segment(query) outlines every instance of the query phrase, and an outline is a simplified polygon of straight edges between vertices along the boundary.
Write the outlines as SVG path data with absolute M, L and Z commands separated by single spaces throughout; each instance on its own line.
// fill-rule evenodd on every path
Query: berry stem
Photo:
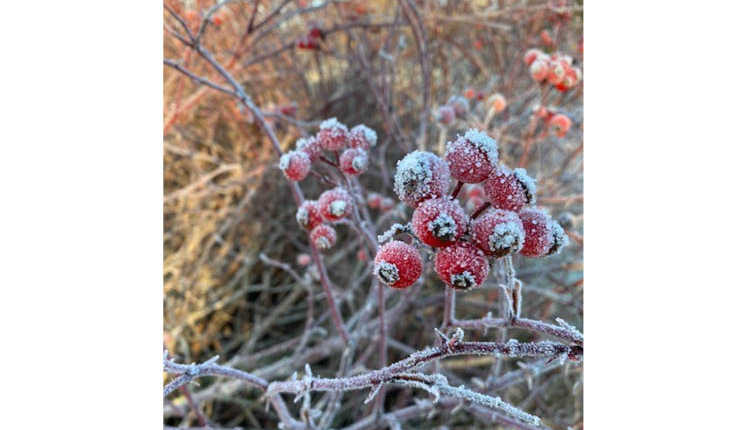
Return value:
M 475 219 L 492 204 L 489 202 L 485 202 L 484 204 L 474 211 L 474 212 L 470 217 L 471 220 Z
M 461 190 L 464 184 L 464 182 L 460 181 L 458 181 L 455 188 L 452 193 L 451 198 L 453 199 L 457 198 L 457 197 Z
M 378 282 L 378 300 L 379 322 L 379 329 L 380 333 L 379 340 L 379 364 L 383 369 L 387 364 L 387 342 L 385 324 L 385 302 L 384 298 L 385 288 L 382 282 Z M 384 400 L 385 390 L 381 390 L 378 394 L 376 401 L 376 412 L 378 415 L 382 413 L 384 404 Z
M 455 289 L 450 286 L 451 285 L 446 284 L 444 298 L 445 296 L 444 309 L 443 322 L 440 329 L 446 329 L 452 325 L 455 319 Z

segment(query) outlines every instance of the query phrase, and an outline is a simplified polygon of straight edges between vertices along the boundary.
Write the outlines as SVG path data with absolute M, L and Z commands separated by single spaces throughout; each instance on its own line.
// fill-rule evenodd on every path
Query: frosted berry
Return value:
M 298 254 L 296 260 L 296 261 L 298 265 L 303 267 L 309 265 L 311 261 L 311 259 L 310 255 L 309 255 L 305 253 L 301 254 Z
M 323 222 L 323 219 L 318 208 L 318 201 L 306 200 L 298 209 L 296 213 L 296 219 L 299 225 L 303 228 L 309 230 L 313 229 Z
M 496 142 L 484 132 L 471 129 L 462 136 L 458 137 L 456 141 L 447 143 L 446 158 L 452 176 L 460 181 L 468 183 L 478 183 L 484 181 L 498 163 L 498 152 Z
M 444 125 L 449 126 L 454 122 L 456 117 L 454 109 L 448 105 L 444 105 L 437 109 L 436 116 L 437 121 Z
M 527 257 L 542 257 L 558 253 L 567 245 L 569 240 L 563 229 L 558 222 L 552 219 L 547 212 L 537 208 L 525 208 L 519 214 L 525 233 L 525 239 L 521 254 Z
M 352 127 L 349 134 L 350 144 L 352 148 L 360 148 L 367 151 L 376 145 L 377 141 L 377 133 L 370 128 L 362 124 Z
M 472 221 L 471 227 L 472 243 L 478 247 L 488 256 L 499 257 L 518 252 L 522 249 L 525 236 L 523 225 L 518 215 L 514 212 L 501 209 L 491 209 L 484 212 L 476 219 Z
M 530 67 L 530 72 L 533 79 L 538 82 L 541 82 L 545 80 L 549 74 L 549 66 L 546 60 L 536 60 Z
M 280 159 L 279 166 L 287 178 L 292 181 L 299 181 L 304 179 L 309 174 L 311 163 L 309 156 L 305 152 L 299 151 L 293 151 L 283 155 Z
M 395 205 L 395 203 L 393 199 L 389 197 L 383 197 L 381 200 L 380 204 L 379 209 L 384 212 L 392 209 Z
M 337 221 L 351 214 L 354 204 L 353 200 L 346 190 L 339 187 L 323 192 L 318 199 L 318 208 L 323 218 L 329 221 Z
M 366 199 L 367 205 L 371 208 L 376 209 L 380 207 L 382 198 L 378 193 L 370 192 L 372 193 L 369 193 Z
M 563 137 L 567 133 L 571 126 L 571 120 L 567 116 L 560 114 L 555 114 L 550 120 L 548 125 L 549 133 L 558 137 Z
M 331 248 L 335 245 L 337 237 L 336 232 L 331 226 L 324 224 L 320 224 L 311 231 L 310 236 L 312 242 L 318 250 L 324 251 Z
M 335 118 L 331 118 L 324 121 L 320 125 L 320 130 L 317 135 L 318 140 L 323 148 L 330 151 L 340 150 L 344 148 L 348 145 L 348 135 L 349 133 L 347 127 Z
M 407 288 L 415 283 L 421 275 L 422 271 L 422 259 L 415 247 L 400 241 L 393 240 L 380 247 L 374 260 L 374 269 L 373 274 L 384 284 L 390 287 L 400 289 Z
M 310 159 L 311 163 L 317 161 L 322 151 L 321 145 L 315 136 L 305 138 L 301 138 L 296 141 L 296 150 L 301 151 L 306 153 Z
M 559 84 L 563 80 L 565 73 L 565 68 L 563 63 L 559 60 L 555 60 L 549 62 L 549 71 L 547 75 L 547 81 L 552 84 L 555 85 Z
M 526 204 L 535 204 L 536 185 L 535 180 L 527 175 L 526 170 L 522 168 L 517 168 L 512 171 L 504 166 L 500 166 L 488 176 L 484 184 L 484 190 L 488 199 L 495 208 L 503 209 L 517 212 L 522 209 Z
M 362 173 L 367 169 L 368 163 L 368 154 L 363 149 L 357 148 L 350 148 L 343 152 L 339 161 L 339 167 L 342 172 L 348 175 L 354 176 Z
M 465 97 L 461 96 L 453 96 L 449 99 L 447 104 L 453 108 L 456 118 L 464 118 L 469 110 L 469 102 Z
M 525 54 L 523 58 L 524 63 L 528 66 L 529 66 L 535 62 L 536 60 L 544 55 L 542 51 L 536 48 L 533 48 L 528 50 Z
M 397 163 L 396 173 L 394 177 L 394 189 L 399 199 L 406 204 L 412 207 L 416 207 L 421 202 L 430 198 L 441 197 L 445 195 L 450 185 L 450 171 L 446 162 L 432 153 L 421 151 L 412 151 Z
M 437 247 L 445 247 L 455 242 L 464 235 L 467 230 L 469 220 L 466 214 L 456 200 L 444 197 L 423 201 L 414 212 L 411 223 L 414 230 L 417 236 L 421 241 L 430 246 Z
M 435 258 L 435 269 L 442 281 L 450 285 L 455 289 L 459 290 L 468 291 L 481 285 L 487 277 L 489 269 L 488 259 L 479 248 L 466 242 L 458 242 L 448 247 L 440 249 Z
M 507 106 L 507 102 L 505 98 L 502 94 L 498 93 L 494 93 L 494 94 L 490 96 L 487 102 L 491 107 L 493 111 L 497 113 L 503 111 Z

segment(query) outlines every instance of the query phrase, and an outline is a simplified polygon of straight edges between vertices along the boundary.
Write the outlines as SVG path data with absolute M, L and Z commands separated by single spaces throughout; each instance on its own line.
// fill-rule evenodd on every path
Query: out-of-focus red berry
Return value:
M 470 100 L 474 99 L 476 95 L 476 93 L 474 89 L 472 88 L 467 88 L 464 92 L 464 97 L 465 97 Z
M 335 245 L 337 238 L 336 232 L 331 226 L 324 224 L 320 224 L 311 231 L 310 236 L 311 239 L 316 248 L 322 251 L 325 251 L 331 248 Z
M 564 137 L 566 133 L 567 133 L 571 126 L 571 120 L 566 116 L 562 114 L 555 114 L 550 120 L 548 125 L 549 133 L 558 137 Z
M 436 115 L 437 121 L 444 125 L 449 126 L 455 121 L 455 113 L 453 108 L 449 105 L 445 105 L 438 108 Z
M 307 176 L 310 170 L 311 162 L 307 153 L 300 151 L 293 151 L 283 155 L 280 159 L 279 166 L 287 178 L 292 181 L 301 181 Z

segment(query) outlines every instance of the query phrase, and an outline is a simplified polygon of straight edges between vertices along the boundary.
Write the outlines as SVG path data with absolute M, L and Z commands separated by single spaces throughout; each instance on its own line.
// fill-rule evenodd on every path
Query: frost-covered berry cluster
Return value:
M 488 275 L 490 259 L 519 253 L 527 257 L 542 257 L 558 253 L 567 245 L 568 239 L 562 227 L 543 210 L 535 207 L 536 181 L 522 168 L 511 169 L 499 164 L 497 143 L 483 131 L 473 129 L 466 132 L 448 145 L 445 159 L 425 151 L 414 151 L 398 162 L 394 180 L 396 193 L 401 201 L 415 208 L 411 221 L 407 226 L 395 225 L 386 233 L 379 237 L 379 242 L 388 241 L 378 249 L 373 273 L 382 283 L 395 288 L 406 288 L 416 282 L 421 273 L 422 260 L 416 245 L 392 239 L 397 234 L 406 232 L 411 234 L 413 240 L 437 249 L 434 266 L 440 279 L 457 290 L 466 291 L 481 286 Z M 447 194 L 452 176 L 456 181 L 456 189 L 452 195 L 467 198 L 467 208 L 474 213 L 469 217 L 457 198 Z
M 582 73 L 580 68 L 572 66 L 572 57 L 559 53 L 549 55 L 537 48 L 532 48 L 526 52 L 523 59 L 524 63 L 528 66 L 531 77 L 536 81 L 541 83 L 546 82 L 554 86 L 560 91 L 564 92 L 576 86 L 582 80 Z
M 331 161 L 324 158 L 323 150 L 332 151 L 338 160 L 338 170 L 345 175 L 358 175 L 364 172 L 368 165 L 369 151 L 377 142 L 377 133 L 361 123 L 350 130 L 335 118 L 331 118 L 321 123 L 319 132 L 314 136 L 297 139 L 296 149 L 285 154 L 280 158 L 279 167 L 290 181 L 300 181 L 306 178 L 315 162 L 322 160 L 337 166 Z M 354 209 L 355 201 L 347 190 L 341 187 L 336 187 L 322 193 L 317 200 L 305 200 L 298 208 L 296 215 L 297 222 L 303 229 L 308 230 L 313 244 L 320 250 L 330 249 L 336 242 L 336 231 L 325 222 L 336 222 L 349 216 Z M 387 210 L 393 207 L 393 200 L 383 197 L 377 200 L 377 207 Z M 339 150 L 344 150 L 340 157 Z

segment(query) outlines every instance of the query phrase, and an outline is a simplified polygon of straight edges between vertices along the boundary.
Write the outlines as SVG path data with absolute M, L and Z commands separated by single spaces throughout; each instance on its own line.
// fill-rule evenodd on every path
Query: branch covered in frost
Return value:
M 201 364 L 179 364 L 171 360 L 165 355 L 163 363 L 165 372 L 180 375 L 164 386 L 163 395 L 165 397 L 175 390 L 196 378 L 203 376 L 225 376 L 246 381 L 252 385 L 264 390 L 268 387 L 268 382 L 263 379 L 243 371 L 229 367 L 216 364 L 219 356 L 214 357 Z
M 403 375 L 411 373 L 425 364 L 446 357 L 464 355 L 504 355 L 512 357 L 533 357 L 568 358 L 576 360 L 581 356 L 583 351 L 582 347 L 576 345 L 570 346 L 564 344 L 546 341 L 530 343 L 522 343 L 515 341 L 511 341 L 503 343 L 485 342 L 462 342 L 463 331 L 459 328 L 454 336 L 437 347 L 428 348 L 417 352 L 404 359 L 384 368 L 356 376 L 344 378 L 316 378 L 308 374 L 301 380 L 296 380 L 273 382 L 268 386 L 267 395 L 282 393 L 294 393 L 298 398 L 308 391 L 345 391 L 372 388 L 371 392 L 367 399 L 373 398 L 384 383 L 404 383 Z M 424 382 L 411 380 L 415 384 Z
M 583 334 L 574 327 L 559 318 L 557 320 L 559 325 L 555 325 L 531 319 L 523 318 L 516 318 L 504 319 L 492 318 L 488 316 L 480 319 L 472 320 L 456 320 L 452 321 L 452 326 L 468 329 L 480 329 L 504 327 L 523 328 L 539 333 L 557 337 L 561 339 L 567 340 L 579 345 L 583 345 Z
M 413 234 L 411 223 L 408 223 L 405 225 L 399 223 L 395 223 L 386 231 L 382 234 L 377 236 L 377 240 L 380 245 L 389 240 L 390 240 L 398 234 L 402 233 L 406 233 Z

